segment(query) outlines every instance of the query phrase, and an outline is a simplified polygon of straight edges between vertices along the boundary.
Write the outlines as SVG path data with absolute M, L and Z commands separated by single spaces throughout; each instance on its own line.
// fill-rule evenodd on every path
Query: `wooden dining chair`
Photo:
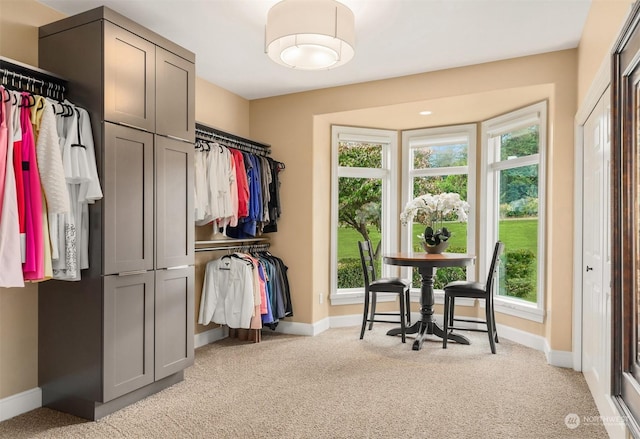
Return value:
M 385 323 L 399 323 L 401 327 L 401 332 L 402 342 L 406 343 L 406 327 L 410 325 L 410 281 L 395 277 L 391 278 L 377 278 L 371 241 L 367 240 L 368 241 L 358 242 L 365 284 L 365 289 L 364 308 L 360 339 L 363 339 L 367 322 L 369 325 L 369 330 L 371 330 L 374 322 Z M 400 312 L 376 312 L 377 293 L 394 293 L 399 296 Z M 391 320 L 377 319 L 376 316 L 398 316 L 399 320 Z M 371 308 L 369 313 L 369 307 L 371 301 Z
M 495 343 L 499 342 L 496 327 L 493 299 L 493 286 L 499 262 L 499 257 L 504 248 L 504 244 L 500 240 L 495 244 L 493 255 L 486 282 L 485 284 L 469 281 L 455 281 L 448 284 L 444 287 L 445 298 L 444 305 L 444 327 L 443 348 L 446 349 L 447 345 L 447 336 L 450 331 L 455 330 L 466 330 L 482 332 L 487 332 L 492 353 L 496 354 L 496 348 Z M 485 300 L 485 320 L 476 319 L 458 318 L 454 317 L 455 297 L 464 297 Z M 453 326 L 457 322 L 479 323 L 487 326 L 486 330 L 477 328 L 457 327 Z

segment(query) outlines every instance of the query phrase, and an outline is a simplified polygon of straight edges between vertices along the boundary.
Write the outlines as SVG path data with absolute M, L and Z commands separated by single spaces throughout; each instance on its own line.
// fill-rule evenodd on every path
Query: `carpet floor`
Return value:
M 271 438 L 608 438 L 582 373 L 548 365 L 543 353 L 504 339 L 497 345 L 497 355 L 491 355 L 486 333 L 465 333 L 472 341 L 471 345 L 450 344 L 444 351 L 438 338 L 429 338 L 420 351 L 411 351 L 411 338 L 403 345 L 398 337 L 389 337 L 384 334 L 392 326 L 379 324 L 359 341 L 359 327 L 330 329 L 315 337 L 295 336 L 264 331 L 262 342 L 257 344 L 227 339 L 196 349 L 195 365 L 186 370 L 184 381 L 95 422 L 91 422 L 46 408 L 40 408 L 0 423 L 0 437 L 5 438 Z M 564 421 L 568 415 L 588 420 L 570 430 Z

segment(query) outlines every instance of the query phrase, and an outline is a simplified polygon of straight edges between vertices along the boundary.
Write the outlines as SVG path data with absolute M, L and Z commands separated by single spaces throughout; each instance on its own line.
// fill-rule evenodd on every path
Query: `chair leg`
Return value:
M 492 303 L 491 308 L 491 319 L 492 323 L 493 331 L 494 338 L 496 343 L 499 343 L 499 338 L 498 338 L 496 322 L 495 317 L 495 311 Z
M 451 297 L 445 294 L 444 306 L 443 319 L 443 349 L 447 349 L 448 330 L 450 313 L 449 309 L 451 305 Z
M 492 354 L 496 354 L 495 338 L 497 334 L 495 330 L 495 325 L 493 309 L 489 300 L 487 300 L 485 305 L 486 317 L 487 328 L 488 336 Z
M 405 298 L 406 318 L 406 324 L 407 326 L 411 326 L 411 318 L 410 291 L 408 288 L 405 292 Z
M 360 339 L 363 339 L 366 326 L 369 308 L 369 298 L 370 294 L 368 290 L 365 290 L 364 305 L 363 319 L 361 328 Z
M 376 311 L 376 302 L 377 296 L 376 292 L 372 292 L 371 295 L 371 308 L 370 317 L 369 330 L 372 330 L 373 322 Z
M 449 320 L 450 326 L 453 326 L 454 325 L 455 303 L 455 296 L 450 296 L 449 316 Z
M 405 316 L 405 300 L 402 293 L 399 296 L 400 311 L 399 315 L 400 317 L 401 333 L 402 343 L 406 343 L 406 328 L 405 321 L 406 323 Z

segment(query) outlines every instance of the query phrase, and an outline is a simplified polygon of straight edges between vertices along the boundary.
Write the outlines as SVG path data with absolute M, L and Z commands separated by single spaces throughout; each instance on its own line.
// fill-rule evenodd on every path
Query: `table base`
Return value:
M 412 346 L 412 350 L 420 350 L 426 336 L 431 334 L 441 338 L 444 338 L 444 330 L 435 322 L 427 322 L 419 321 L 406 329 L 406 334 L 418 334 Z M 469 345 L 470 341 L 468 338 L 462 335 L 453 333 L 449 333 L 447 339 L 462 344 Z M 401 335 L 401 328 L 395 328 L 388 331 L 387 335 L 392 336 Z

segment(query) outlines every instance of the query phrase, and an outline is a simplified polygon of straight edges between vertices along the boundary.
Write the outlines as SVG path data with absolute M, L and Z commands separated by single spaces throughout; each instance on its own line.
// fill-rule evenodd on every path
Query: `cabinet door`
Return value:
M 193 144 L 155 135 L 156 171 L 156 268 L 166 268 L 184 265 L 192 265 L 194 261 L 194 210 L 193 199 L 194 195 L 193 182 L 194 166 L 193 161 L 194 149 Z
M 116 125 L 105 123 L 104 162 L 104 214 L 104 259 L 103 274 L 115 274 L 130 271 L 153 269 L 153 185 L 154 181 L 153 170 L 153 135 L 142 131 Z
M 104 276 L 104 314 L 103 403 L 154 382 L 154 369 L 153 365 L 154 349 L 154 272 L 150 271 L 142 274 L 123 276 Z
M 156 271 L 155 316 L 155 379 L 159 380 L 192 365 L 194 360 L 194 266 L 183 268 Z
M 155 45 L 112 23 L 104 20 L 104 52 L 105 120 L 118 123 L 122 123 L 153 132 L 155 127 Z
M 161 48 L 156 46 L 156 133 L 171 136 L 191 142 L 195 141 L 195 64 Z

